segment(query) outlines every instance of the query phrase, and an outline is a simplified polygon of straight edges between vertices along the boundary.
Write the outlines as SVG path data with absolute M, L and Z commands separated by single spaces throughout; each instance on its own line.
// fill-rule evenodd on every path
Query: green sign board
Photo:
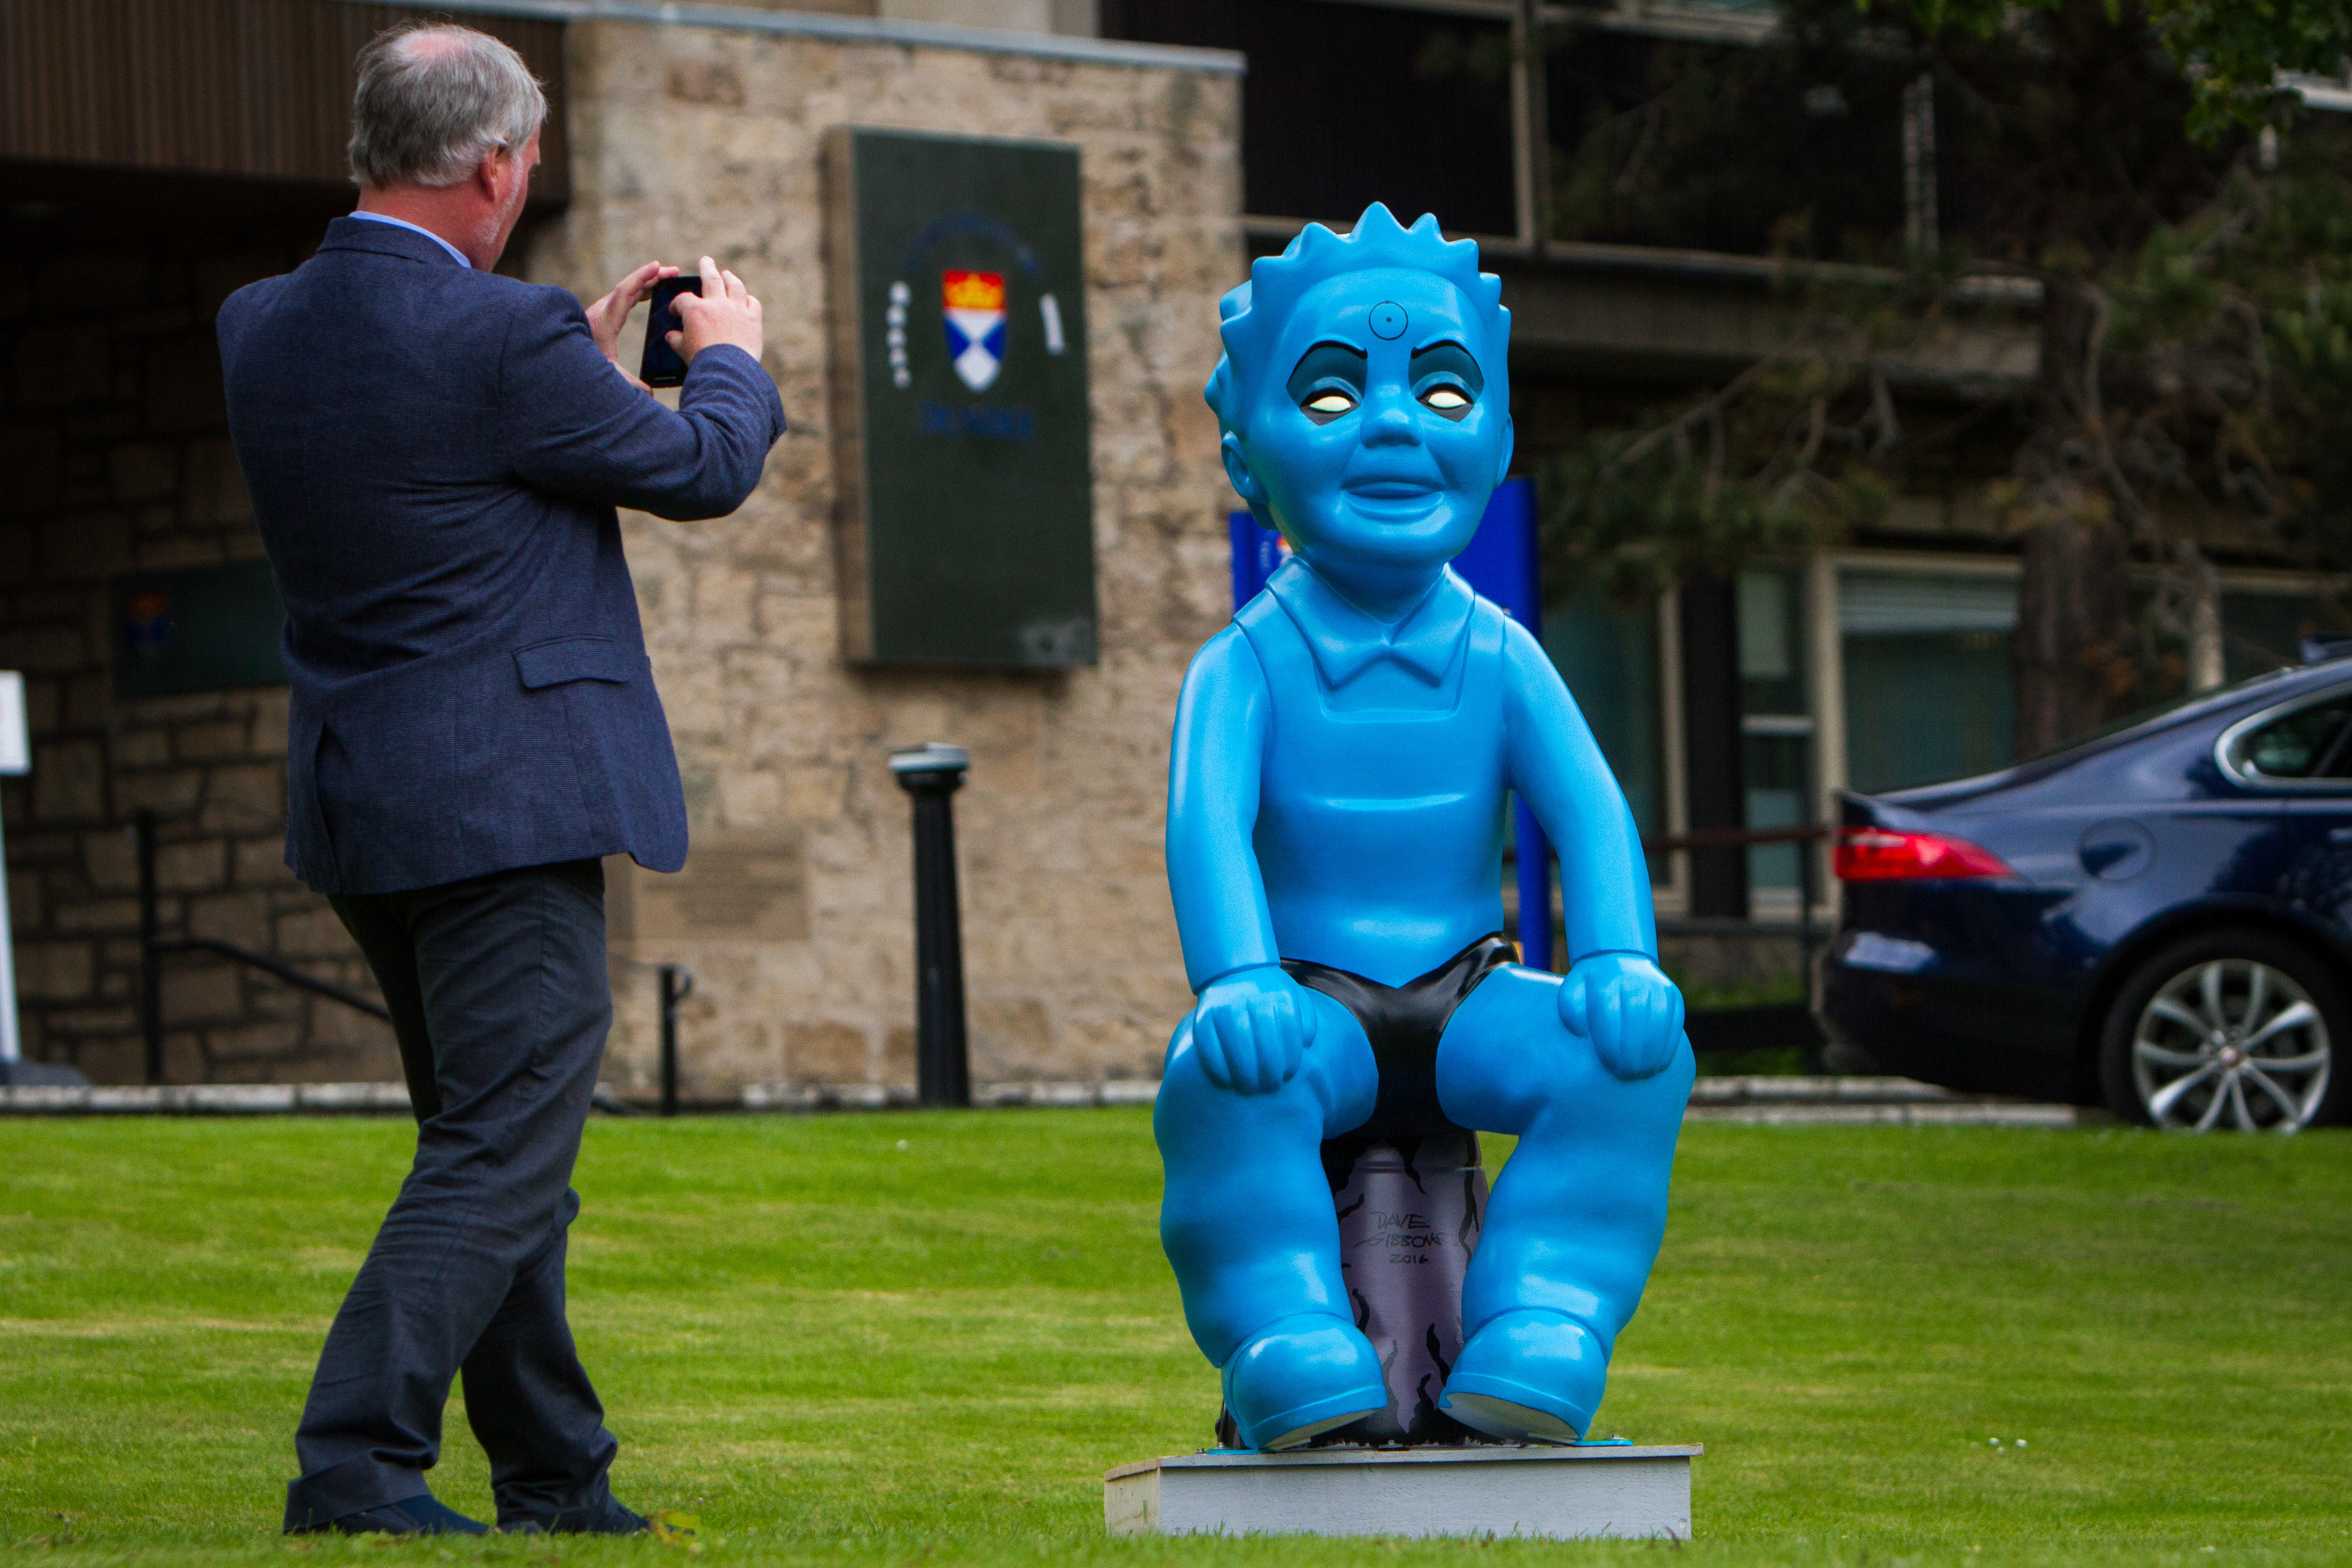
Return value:
M 840 128 L 828 141 L 828 245 L 832 284 L 837 468 L 844 491 L 839 549 L 845 652 L 861 663 L 1046 668 L 1094 664 L 1097 653 L 1078 151 L 1061 145 Z
M 114 692 L 124 699 L 287 684 L 279 641 L 286 618 L 267 561 L 254 560 L 186 569 L 135 573 L 114 577 L 110 593 L 114 640 Z

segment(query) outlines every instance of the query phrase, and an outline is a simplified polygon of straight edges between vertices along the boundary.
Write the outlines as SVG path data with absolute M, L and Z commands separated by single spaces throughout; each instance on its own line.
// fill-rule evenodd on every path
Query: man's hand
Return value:
M 644 384 L 619 363 L 617 349 L 618 337 L 635 306 L 647 295 L 656 281 L 679 275 L 680 268 L 657 262 L 649 262 L 632 271 L 609 291 L 584 310 L 595 344 L 632 384 L 644 389 Z
M 1645 954 L 1605 952 L 1576 961 L 1558 993 L 1558 1010 L 1570 1033 L 1591 1040 L 1604 1068 L 1622 1080 L 1654 1076 L 1671 1062 L 1685 1024 L 1685 1002 L 1677 987 Z
M 762 307 L 736 275 L 719 268 L 712 258 L 704 255 L 698 262 L 703 289 L 699 297 L 680 293 L 674 301 L 684 330 L 667 334 L 668 342 L 688 363 L 705 348 L 724 344 L 738 346 L 758 361 L 764 346 Z
M 1192 1042 L 1203 1070 L 1214 1086 L 1245 1095 L 1273 1093 L 1295 1077 L 1318 1028 L 1311 999 L 1277 964 L 1241 968 L 1213 982 L 1202 991 L 1192 1016 Z

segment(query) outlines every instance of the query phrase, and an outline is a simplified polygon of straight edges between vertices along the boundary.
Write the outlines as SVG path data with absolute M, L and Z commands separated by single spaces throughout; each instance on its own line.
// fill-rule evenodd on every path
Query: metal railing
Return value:
M 1790 844 L 1809 845 L 1832 838 L 1834 829 L 1825 825 L 1805 825 L 1780 828 L 1748 829 L 1721 828 L 1692 830 L 1679 835 L 1644 837 L 1642 841 L 1644 851 L 1655 854 L 1709 848 L 1742 848 L 1764 845 Z M 1811 972 L 1814 933 L 1813 916 L 1818 892 L 1816 857 L 1802 851 L 1798 855 L 1799 871 L 1798 927 L 1801 962 L 1809 1005 L 1812 998 Z
M 162 1000 L 163 958 L 173 953 L 209 952 L 390 1024 L 392 1015 L 381 1003 L 358 992 L 315 977 L 278 959 L 221 939 L 199 937 L 164 937 L 160 934 L 160 905 L 156 865 L 156 816 L 151 808 L 136 812 L 131 826 L 136 847 L 139 888 L 141 958 L 139 1011 L 147 1082 L 164 1083 L 163 1027 Z
M 1803 847 L 1799 854 L 1798 943 L 1800 977 L 1804 999 L 1800 1006 L 1772 1005 L 1708 1010 L 1689 1015 L 1695 1044 L 1700 1048 L 1732 1048 L 1733 1040 L 1745 1035 L 1778 1045 L 1783 1038 L 1796 1038 L 1809 1071 L 1822 1071 L 1822 1043 L 1814 1022 L 1816 930 L 1814 913 L 1818 894 L 1819 867 L 1810 846 L 1832 838 L 1835 829 L 1827 825 L 1812 824 L 1778 828 L 1710 828 L 1643 838 L 1644 851 L 1655 854 L 1709 849 L 1741 849 L 1762 845 L 1793 844 Z M 1712 1047 L 1700 1043 L 1700 1036 L 1714 1036 L 1721 1042 Z
M 140 973 L 139 1013 L 147 1081 L 163 1084 L 163 959 L 174 953 L 208 952 L 385 1023 L 393 1021 L 389 1009 L 371 996 L 313 976 L 283 961 L 220 938 L 161 935 L 155 813 L 142 808 L 133 816 L 139 889 Z M 1818 843 L 1833 836 L 1831 826 L 1812 825 L 1767 829 L 1704 829 L 1643 838 L 1643 848 L 1654 855 L 1707 849 L 1739 849 L 1759 845 Z M 694 989 L 691 973 L 679 964 L 658 965 L 660 1041 L 660 1109 L 663 1115 L 675 1115 L 678 1108 L 678 1008 Z M 1804 1014 L 1810 1016 L 1814 1000 L 1813 960 L 1818 871 L 1813 854 L 1801 854 L 1798 932 Z M 1785 1008 L 1718 1009 L 1723 1014 L 1779 1014 Z
M 157 1085 L 165 1083 L 162 997 L 163 960 L 171 954 L 208 952 L 390 1025 L 393 1016 L 382 1003 L 363 994 L 310 974 L 286 962 L 223 939 L 188 936 L 164 937 L 160 932 L 156 816 L 152 809 L 135 812 L 131 825 L 138 867 L 141 957 L 139 1014 L 147 1082 Z M 679 1005 L 693 993 L 692 973 L 679 964 L 658 965 L 660 1005 L 660 1107 L 662 1115 L 676 1115 L 679 1105 L 677 1032 Z M 600 1084 L 592 1100 L 597 1109 L 617 1115 L 638 1115 L 638 1110 Z

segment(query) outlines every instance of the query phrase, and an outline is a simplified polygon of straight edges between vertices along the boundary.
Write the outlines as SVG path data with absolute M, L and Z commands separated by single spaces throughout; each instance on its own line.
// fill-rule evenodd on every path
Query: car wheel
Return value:
M 2333 1073 L 2335 1043 L 2352 1038 L 2352 1017 L 2329 967 L 2297 942 L 2261 931 L 2211 932 L 2168 946 L 2132 972 L 2105 1019 L 2100 1066 L 2105 1097 L 2117 1115 L 2145 1125 L 2199 1131 L 2217 1130 L 2294 1131 L 2320 1121 L 2342 1119 L 2346 1076 Z

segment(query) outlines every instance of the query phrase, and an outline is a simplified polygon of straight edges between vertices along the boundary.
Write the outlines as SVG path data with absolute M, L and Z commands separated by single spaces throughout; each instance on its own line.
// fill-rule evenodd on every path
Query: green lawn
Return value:
M 2095 1131 L 1693 1127 L 1684 1135 L 1672 1228 L 1644 1310 L 1621 1343 L 1601 1428 L 1643 1441 L 1696 1441 L 1696 1545 L 1106 1541 L 1099 1474 L 1112 1463 L 1207 1444 L 1217 1384 L 1187 1339 L 1155 1234 L 1158 1166 L 1143 1111 L 1049 1111 L 596 1121 L 586 1142 L 572 1253 L 573 1320 L 624 1445 L 615 1489 L 636 1508 L 698 1515 L 703 1556 L 715 1562 L 1255 1563 L 1484 1560 L 1633 1563 L 2352 1562 L 2352 1140 L 2334 1132 L 2283 1141 Z M 277 1537 L 292 1424 L 323 1329 L 403 1169 L 409 1130 L 390 1121 L 0 1121 L 0 1550 L 65 1562 L 279 1563 L 394 1550 L 435 1560 L 667 1562 L 660 1542 L 362 1544 Z M 439 1494 L 467 1512 L 488 1511 L 485 1470 L 454 1405 Z

